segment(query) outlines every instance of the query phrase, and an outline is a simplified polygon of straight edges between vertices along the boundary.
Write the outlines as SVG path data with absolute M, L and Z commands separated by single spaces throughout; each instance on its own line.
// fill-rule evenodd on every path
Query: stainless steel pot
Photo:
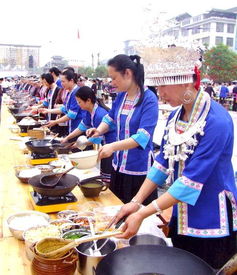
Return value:
M 88 247 L 91 247 L 93 244 L 93 242 L 89 242 L 79 245 L 76 249 L 78 253 L 79 257 L 79 270 L 82 275 L 96 275 L 95 271 L 98 264 L 106 255 L 114 251 L 117 247 L 116 243 L 110 239 L 111 240 L 106 241 L 106 239 L 102 239 L 97 241 L 97 246 L 98 248 L 104 244 L 104 242 L 106 242 L 106 244 L 100 249 L 101 256 L 94 256 L 90 255 L 90 250 L 89 252 Z

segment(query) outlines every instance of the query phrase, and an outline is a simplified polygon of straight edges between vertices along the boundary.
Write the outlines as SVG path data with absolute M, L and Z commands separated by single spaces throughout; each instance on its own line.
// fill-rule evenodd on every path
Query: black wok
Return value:
M 38 175 L 33 177 L 30 179 L 29 179 L 28 183 L 32 186 L 33 190 L 42 195 L 47 196 L 53 197 L 62 196 L 67 194 L 73 190 L 79 183 L 79 179 L 75 176 L 73 175 L 67 174 L 63 176 L 55 187 L 46 187 L 41 185 L 40 183 L 40 179 L 42 176 L 43 175 Z
M 17 123 L 21 121 L 23 118 L 27 117 L 31 117 L 35 119 L 38 119 L 39 117 L 39 115 L 34 115 L 27 113 L 23 113 L 25 112 L 21 113 L 13 114 L 14 118 L 15 118 Z
M 25 144 L 30 151 L 34 153 L 45 154 L 47 154 L 55 152 L 57 148 L 63 147 L 62 146 L 60 143 L 60 141 L 54 140 L 52 142 L 48 142 L 51 140 L 47 139 L 42 139 L 40 140 L 35 140 L 26 142 Z
M 9 111 L 13 114 L 16 114 L 23 110 L 22 107 L 16 107 L 18 108 L 13 107 L 9 107 Z
M 101 260 L 96 269 L 96 275 L 131 275 L 148 274 L 171 275 L 214 275 L 215 271 L 205 262 L 203 260 L 188 252 L 177 248 L 155 245 L 139 245 L 137 246 L 133 246 L 122 248 L 111 253 Z
M 41 124 L 37 123 L 38 124 L 30 125 L 22 125 L 16 124 L 19 126 L 22 133 L 27 133 L 28 130 L 32 130 L 32 129 L 41 127 Z

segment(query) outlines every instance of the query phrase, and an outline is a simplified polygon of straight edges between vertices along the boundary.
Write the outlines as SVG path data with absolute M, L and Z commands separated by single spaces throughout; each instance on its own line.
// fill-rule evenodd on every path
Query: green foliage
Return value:
M 91 67 L 80 67 L 79 69 L 79 73 L 90 78 L 93 78 L 94 76 L 94 69 Z
M 227 46 L 222 44 L 220 44 L 215 47 L 211 48 L 212 49 L 206 51 L 204 55 L 204 68 L 206 68 L 206 72 L 210 78 L 217 82 L 228 82 L 237 79 L 237 54 L 233 51 Z
M 108 77 L 107 71 L 107 67 L 105 66 L 99 65 L 101 66 L 99 66 L 95 69 L 94 69 L 91 67 L 83 67 L 79 68 L 79 73 L 85 76 L 88 76 L 90 78 L 104 78 Z

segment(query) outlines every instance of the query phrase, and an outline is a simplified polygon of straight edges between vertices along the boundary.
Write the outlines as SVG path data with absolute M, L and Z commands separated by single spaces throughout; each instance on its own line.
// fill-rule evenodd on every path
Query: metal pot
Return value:
M 76 249 L 78 253 L 79 257 L 79 269 L 82 275 L 96 275 L 95 271 L 98 264 L 105 256 L 113 251 L 117 248 L 117 246 L 115 242 L 111 240 L 108 240 L 106 244 L 101 248 L 100 253 L 101 251 L 101 256 L 91 256 L 88 250 L 88 246 L 89 248 L 93 243 L 94 242 L 89 242 L 79 245 Z M 97 241 L 97 247 L 101 246 L 106 240 L 107 239 L 102 239 Z M 103 275 L 107 275 L 105 272 Z M 121 272 L 120 275 L 122 274 Z
M 136 235 L 131 238 L 130 237 L 129 244 L 130 246 L 137 245 L 158 245 L 167 246 L 165 240 L 157 236 L 150 234 L 138 234 L 140 235 Z

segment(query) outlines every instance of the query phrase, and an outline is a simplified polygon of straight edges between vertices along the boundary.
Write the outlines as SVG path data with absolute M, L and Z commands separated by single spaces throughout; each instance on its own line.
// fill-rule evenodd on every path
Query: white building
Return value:
M 198 41 L 205 45 L 209 47 L 215 46 L 219 44 L 223 44 L 227 45 L 234 50 L 237 51 L 237 8 L 233 8 L 228 10 L 221 10 L 213 9 L 210 11 L 193 17 L 186 13 L 186 14 L 179 16 L 175 17 L 175 24 L 171 27 L 163 32 L 164 36 L 167 35 L 175 37 L 178 40 L 194 41 Z

